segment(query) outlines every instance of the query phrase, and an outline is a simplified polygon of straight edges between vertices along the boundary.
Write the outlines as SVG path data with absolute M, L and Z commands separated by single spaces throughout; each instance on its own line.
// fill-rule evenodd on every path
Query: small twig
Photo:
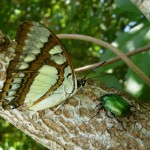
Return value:
M 107 48 L 113 52 L 121 58 L 136 74 L 137 72 L 137 76 L 138 74 L 140 78 L 141 77 L 150 88 L 150 80 L 137 66 L 133 64 L 130 60 L 122 51 L 108 43 L 101 40 L 97 39 L 93 37 L 83 35 L 75 34 L 60 34 L 56 36 L 58 36 L 58 38 L 63 39 L 78 39 L 90 42 L 95 43 L 102 46 Z
M 141 48 L 136 49 L 130 52 L 126 53 L 126 56 L 130 57 L 131 56 L 138 54 L 142 52 L 150 50 L 150 45 L 146 45 L 148 46 L 145 46 Z M 86 71 L 92 69 L 101 65 L 101 62 L 97 63 L 95 63 L 91 65 L 89 65 L 75 69 L 76 74 L 77 73 Z M 105 66 L 113 63 L 121 60 L 121 58 L 119 57 L 115 57 L 113 58 L 106 61 L 108 62 L 106 62 L 101 66 Z

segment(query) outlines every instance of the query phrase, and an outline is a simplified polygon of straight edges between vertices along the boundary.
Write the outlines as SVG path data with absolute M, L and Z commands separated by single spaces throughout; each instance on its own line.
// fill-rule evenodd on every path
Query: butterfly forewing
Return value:
M 2 105 L 4 109 L 9 109 L 12 107 L 16 108 L 25 103 L 29 109 L 34 110 L 41 110 L 52 107 L 60 103 L 70 96 L 76 92 L 77 88 L 77 84 L 76 77 L 74 73 L 73 68 L 67 53 L 61 42 L 59 40 L 52 32 L 41 24 L 36 22 L 31 21 L 29 22 L 25 22 L 21 24 L 17 32 L 16 40 L 17 44 L 16 51 L 16 55 L 14 59 L 10 61 L 7 71 L 7 78 L 2 91 L 1 95 Z

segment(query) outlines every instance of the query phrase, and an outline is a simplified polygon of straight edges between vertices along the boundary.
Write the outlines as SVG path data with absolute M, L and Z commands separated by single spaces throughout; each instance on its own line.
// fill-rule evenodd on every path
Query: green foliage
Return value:
M 41 145 L 37 143 L 32 139 L 28 137 L 28 136 L 24 134 L 16 128 L 0 118 L 0 122 L 1 126 L 0 131 L 0 150 L 2 149 L 7 150 L 11 149 L 14 150 L 36 150 L 38 149 L 43 150 L 47 150 L 47 148 L 46 148 Z
M 125 52 L 128 52 L 145 45 L 149 43 L 150 38 L 150 34 L 149 25 L 150 25 L 139 11 L 129 0 L 123 1 L 117 0 L 113 1 L 97 0 L 79 0 L 75 1 L 67 0 L 50 0 L 33 0 L 29 1 L 21 0 L 1 0 L 0 3 L 1 8 L 0 13 L 1 22 L 0 23 L 0 29 L 12 38 L 14 38 L 18 25 L 25 20 L 34 20 L 42 23 L 53 31 L 57 34 L 62 33 L 75 33 L 89 35 L 106 41 L 110 43 L 115 43 L 119 48 Z M 99 78 L 108 86 L 123 90 L 132 91 L 130 82 L 136 85 L 140 85 L 134 88 L 137 88 L 136 92 L 131 94 L 137 97 L 144 101 L 148 101 L 150 98 L 149 91 L 149 87 L 129 68 L 122 62 L 118 62 L 108 66 L 104 67 L 98 69 L 93 76 L 100 75 L 106 72 L 112 72 L 112 75 Z M 94 44 L 82 41 L 74 40 L 62 40 L 62 41 L 67 49 L 69 54 L 73 61 L 75 68 L 78 67 L 109 59 L 115 56 L 112 52 Z M 15 149 L 42 149 L 39 145 L 30 139 L 23 135 L 16 129 L 1 120 L 0 139 L 0 148 L 6 149 L 10 149 L 11 146 Z M 149 67 L 150 61 L 149 57 L 150 53 L 146 52 L 131 57 L 132 61 L 143 71 L 148 75 L 150 75 Z

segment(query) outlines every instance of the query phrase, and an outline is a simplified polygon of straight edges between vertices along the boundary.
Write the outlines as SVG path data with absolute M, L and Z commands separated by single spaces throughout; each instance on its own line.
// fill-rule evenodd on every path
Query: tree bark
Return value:
M 84 88 L 79 89 L 77 93 L 66 101 L 56 112 L 56 107 L 37 112 L 31 111 L 29 110 L 13 109 L 9 111 L 3 110 L 0 103 L 0 116 L 31 137 L 38 142 L 42 144 L 46 147 L 53 150 L 63 150 L 61 149 L 74 150 L 72 149 L 79 150 L 88 149 L 92 150 L 115 149 L 128 149 L 146 150 L 150 149 L 150 104 L 139 103 L 125 93 L 122 93 L 112 88 L 107 88 L 103 85 L 95 81 L 88 80 Z M 115 93 L 125 98 L 132 106 L 130 115 L 126 117 L 121 117 L 117 118 L 117 120 L 104 110 L 98 110 L 99 98 L 104 95 L 109 93 Z M 3 40 L 7 37 L 0 32 L 1 37 L 0 40 L 3 39 L 0 45 L 0 83 L 4 82 L 6 74 L 5 71 L 10 59 L 14 56 L 14 50 L 16 43 L 10 40 Z
M 133 2 L 143 14 L 150 22 L 150 1 L 148 0 L 131 0 L 132 4 Z

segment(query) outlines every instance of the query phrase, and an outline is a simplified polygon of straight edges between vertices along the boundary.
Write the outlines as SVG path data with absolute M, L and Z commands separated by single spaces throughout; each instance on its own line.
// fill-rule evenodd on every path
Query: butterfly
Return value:
M 26 21 L 21 24 L 17 30 L 16 39 L 17 44 L 15 52 L 15 56 L 13 60 L 11 60 L 7 70 L 7 77 L 2 90 L 1 95 L 2 107 L 7 110 L 14 108 L 18 108 L 20 106 L 24 104 L 26 105 L 28 109 L 36 111 L 47 109 L 59 104 L 64 101 L 71 96 L 76 93 L 77 89 L 85 84 L 85 80 L 77 80 L 71 61 L 66 50 L 63 45 L 53 32 L 40 23 L 32 21 Z

